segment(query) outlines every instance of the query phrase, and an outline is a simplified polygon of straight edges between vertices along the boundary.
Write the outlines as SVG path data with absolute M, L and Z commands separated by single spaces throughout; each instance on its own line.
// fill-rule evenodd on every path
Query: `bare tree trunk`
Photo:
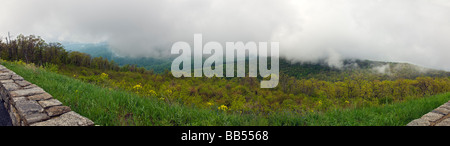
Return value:
M 7 44 L 10 44 L 11 39 L 10 32 L 8 32 L 8 36 L 6 42 L 7 40 Z

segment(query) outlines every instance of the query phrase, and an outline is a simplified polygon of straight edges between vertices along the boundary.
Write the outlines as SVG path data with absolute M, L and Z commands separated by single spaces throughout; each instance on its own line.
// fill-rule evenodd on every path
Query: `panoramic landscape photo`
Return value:
M 450 126 L 450 30 L 450 2 L 443 0 L 229 0 L 153 0 L 149 1 L 137 0 L 124 1 L 100 0 L 2 0 L 0 6 L 0 126 L 230 126 Z

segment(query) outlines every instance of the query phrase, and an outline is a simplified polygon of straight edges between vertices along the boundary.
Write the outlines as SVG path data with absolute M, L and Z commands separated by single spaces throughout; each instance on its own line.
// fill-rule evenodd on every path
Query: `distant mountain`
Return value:
M 353 59 L 347 59 L 343 61 L 343 68 L 336 68 L 328 66 L 324 61 L 319 61 L 314 63 L 306 62 L 301 63 L 299 62 L 295 62 L 284 59 L 280 59 L 280 72 L 287 75 L 295 77 L 299 79 L 308 79 L 313 78 L 322 80 L 335 81 L 341 81 L 347 78 L 353 78 L 357 77 L 370 80 L 393 80 L 401 78 L 408 79 L 413 79 L 417 77 L 423 76 L 438 77 L 450 77 L 450 72 L 439 70 L 427 68 L 411 64 L 405 63 L 388 62 L 378 61 L 363 60 Z
M 149 70 L 153 69 L 155 73 L 162 73 L 166 70 L 170 70 L 171 62 L 171 60 L 167 59 L 159 59 L 144 57 L 136 58 L 126 57 L 122 57 L 117 55 L 110 50 L 108 44 L 106 43 L 89 44 L 81 43 L 63 43 L 64 46 L 66 50 L 71 51 L 77 51 L 89 54 L 93 57 L 101 57 L 106 58 L 109 60 L 113 60 L 121 66 L 128 64 L 135 64 L 139 67 L 143 67 Z
M 113 52 L 109 49 L 109 47 L 107 43 L 98 43 L 94 44 L 88 43 L 62 43 L 62 44 L 66 50 L 71 51 L 77 51 L 89 54 L 93 57 L 100 57 L 107 58 L 108 60 L 112 59 L 113 56 L 115 56 Z
M 411 64 L 405 63 L 388 62 L 352 59 L 347 59 L 343 61 L 343 67 L 341 68 L 330 67 L 324 60 L 316 62 L 297 62 L 288 60 L 284 58 L 280 58 L 280 74 L 294 77 L 298 79 L 308 79 L 312 78 L 330 81 L 341 81 L 347 78 L 361 77 L 365 79 L 374 80 L 394 80 L 399 78 L 412 79 L 422 76 L 443 77 L 450 77 L 450 72 L 426 68 Z M 90 44 L 76 43 L 62 43 L 68 51 L 77 51 L 89 54 L 93 57 L 101 57 L 106 58 L 109 60 L 113 60 L 121 66 L 128 64 L 135 64 L 139 67 L 143 67 L 149 70 L 153 69 L 155 73 L 162 73 L 166 70 L 170 70 L 172 59 L 139 58 L 121 57 L 118 56 L 111 51 L 107 43 Z

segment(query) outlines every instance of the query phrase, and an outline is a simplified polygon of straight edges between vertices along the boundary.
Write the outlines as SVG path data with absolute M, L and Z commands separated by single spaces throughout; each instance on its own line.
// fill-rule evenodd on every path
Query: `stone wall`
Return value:
M 43 90 L 43 89 L 25 80 L 20 76 L 16 74 L 12 71 L 1 65 L 0 66 L 0 100 L 5 101 L 3 103 L 9 114 L 13 125 L 16 126 L 91 126 L 95 124 L 89 119 L 80 115 L 73 111 L 72 112 L 70 107 L 62 105 L 62 103 Z
M 421 118 L 414 120 L 407 124 L 407 126 L 450 126 L 450 101 L 448 101 L 448 102 L 442 105 L 430 112 L 422 116 Z

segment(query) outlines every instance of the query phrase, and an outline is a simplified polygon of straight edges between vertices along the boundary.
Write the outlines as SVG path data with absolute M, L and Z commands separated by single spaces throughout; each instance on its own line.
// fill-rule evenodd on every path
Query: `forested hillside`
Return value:
M 284 59 L 280 59 L 280 72 L 297 78 L 298 79 L 309 79 L 313 78 L 321 80 L 334 81 L 342 81 L 346 78 L 350 78 L 361 77 L 368 80 L 385 80 L 408 79 L 414 79 L 417 77 L 425 76 L 434 77 L 450 77 L 450 72 L 426 68 L 406 63 L 386 62 L 365 60 L 353 59 L 347 59 L 343 61 L 343 67 L 339 68 L 329 67 L 324 61 L 314 62 L 315 63 L 307 62 L 299 62 L 291 61 Z
M 33 63 L 39 66 L 42 66 L 50 68 L 57 68 L 61 66 L 72 65 L 82 67 L 86 67 L 95 69 L 108 70 L 120 71 L 129 72 L 139 72 L 143 73 L 147 70 L 141 67 L 137 67 L 136 65 L 127 65 L 120 67 L 115 61 L 110 61 L 106 58 L 100 57 L 92 57 L 88 54 L 75 51 L 66 51 L 62 44 L 58 43 L 46 43 L 43 39 L 38 36 L 30 35 L 29 36 L 19 35 L 16 39 L 12 39 L 0 40 L 0 57 L 5 60 L 13 60 L 17 61 L 19 60 L 23 61 L 27 63 Z
M 343 68 L 337 68 L 329 67 L 325 61 L 323 60 L 316 62 L 301 62 L 280 58 L 280 71 L 286 75 L 295 77 L 298 79 L 309 79 L 313 78 L 321 80 L 332 81 L 343 81 L 346 77 L 357 76 L 364 76 L 364 78 L 372 80 L 393 80 L 401 78 L 408 79 L 413 79 L 420 76 L 441 77 L 445 77 L 450 76 L 450 72 L 440 71 L 441 70 L 430 69 L 406 63 L 387 62 L 353 59 L 347 59 L 343 61 Z M 112 60 L 120 66 L 128 66 L 132 63 L 138 67 L 143 67 L 148 70 L 152 70 L 156 73 L 164 73 L 165 70 L 170 70 L 171 63 L 172 59 L 159 59 L 148 57 L 133 58 L 131 57 L 122 57 L 118 56 L 112 52 L 107 43 L 90 44 L 88 43 L 64 43 L 64 47 L 69 51 L 76 51 L 88 54 L 94 57 L 101 57 L 110 60 Z
M 209 108 L 236 113 L 255 113 L 265 115 L 273 112 L 286 111 L 293 111 L 299 113 L 326 111 L 331 109 L 352 108 L 364 106 L 374 106 L 413 99 L 450 91 L 450 80 L 447 72 L 432 70 L 420 70 L 414 66 L 397 63 L 391 63 L 364 61 L 356 61 L 345 63 L 347 68 L 339 69 L 327 67 L 320 64 L 292 64 L 287 61 L 281 61 L 281 71 L 279 85 L 273 89 L 265 89 L 259 88 L 259 78 L 240 78 L 174 78 L 169 71 L 159 74 L 134 65 L 120 66 L 115 62 L 102 57 L 92 57 L 88 54 L 75 51 L 66 51 L 60 43 L 46 43 L 41 37 L 20 35 L 15 39 L 9 39 L 0 43 L 0 57 L 5 60 L 36 65 L 45 69 L 108 88 L 128 91 L 146 98 L 156 98 L 169 104 L 178 104 L 203 108 Z M 356 63 L 358 65 L 347 65 Z
M 138 67 L 142 67 L 148 70 L 152 70 L 156 73 L 164 73 L 165 70 L 170 70 L 171 62 L 172 59 L 168 58 L 164 59 L 163 58 L 155 59 L 157 58 L 143 57 L 134 58 L 132 57 L 125 57 L 119 56 L 112 52 L 107 43 L 90 44 L 82 43 L 64 43 L 63 45 L 67 51 L 76 51 L 88 54 L 92 56 L 93 57 L 101 57 L 106 59 L 111 60 L 118 64 L 120 66 L 126 66 L 135 65 Z

